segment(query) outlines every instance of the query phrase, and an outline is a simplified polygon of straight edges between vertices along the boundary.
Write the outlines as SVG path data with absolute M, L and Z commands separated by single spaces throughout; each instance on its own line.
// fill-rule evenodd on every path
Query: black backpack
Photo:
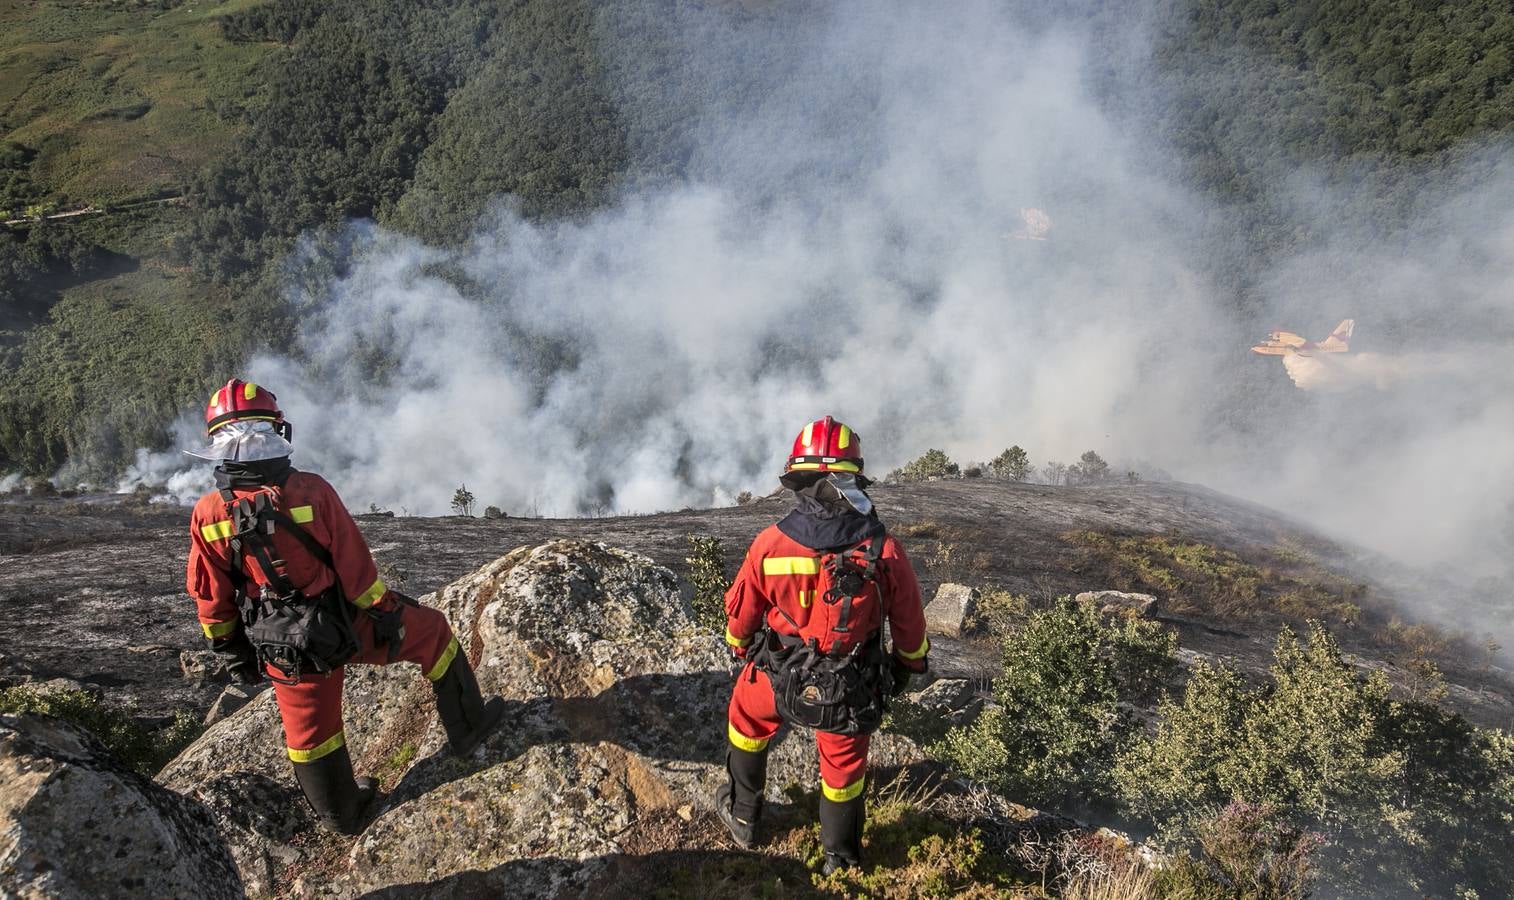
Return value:
M 237 589 L 237 602 L 245 633 L 254 648 L 260 665 L 269 663 L 285 674 L 284 678 L 269 675 L 277 683 L 296 684 L 305 670 L 325 674 L 345 664 L 360 648 L 346 599 L 341 594 L 339 577 L 334 577 L 332 586 L 316 597 L 308 597 L 293 585 L 282 571 L 271 537 L 279 527 L 296 537 L 313 555 L 337 576 L 329 551 L 274 504 L 270 492 L 264 491 L 240 499 L 228 488 L 220 490 L 233 528 L 229 543 L 232 580 Z M 244 549 L 252 553 L 269 582 L 262 585 L 257 596 L 252 595 L 250 580 L 241 568 Z

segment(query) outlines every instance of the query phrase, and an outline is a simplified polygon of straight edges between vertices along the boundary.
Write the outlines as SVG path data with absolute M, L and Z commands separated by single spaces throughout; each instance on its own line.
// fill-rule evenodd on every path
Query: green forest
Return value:
M 775 58 L 712 60 L 686 53 L 670 35 L 745 28 L 800 41 L 818 7 L 789 3 L 697 4 L 671 0 L 428 0 L 242 0 L 208 3 L 54 1 L 0 6 L 0 207 L 12 223 L 0 232 L 0 471 L 50 475 L 71 460 L 79 474 L 107 479 L 129 462 L 132 449 L 166 442 L 165 424 L 256 349 L 288 343 L 298 313 L 281 291 L 289 252 L 303 235 L 318 252 L 352 219 L 370 219 L 441 245 L 464 240 L 480 214 L 501 199 L 532 220 L 571 220 L 645 184 L 715 175 L 723 166 L 695 141 L 700 125 L 759 114 L 766 98 L 805 76 Z M 1250 282 L 1271 258 L 1311 239 L 1312 230 L 1272 188 L 1304 164 L 1354 186 L 1355 203 L 1386 232 L 1422 213 L 1407 180 L 1445 169 L 1514 124 L 1514 8 L 1490 3 L 1433 4 L 1383 0 L 1330 4 L 1172 0 L 1151 6 L 1013 4 L 1028 30 L 1077 26 L 1108 46 L 1090 57 L 1089 79 L 1103 105 L 1174 168 L 1173 177 L 1216 201 L 1214 276 L 1245 305 Z M 1120 37 L 1135 27 L 1152 36 L 1136 50 Z M 852 125 L 840 109 L 835 132 L 844 138 Z

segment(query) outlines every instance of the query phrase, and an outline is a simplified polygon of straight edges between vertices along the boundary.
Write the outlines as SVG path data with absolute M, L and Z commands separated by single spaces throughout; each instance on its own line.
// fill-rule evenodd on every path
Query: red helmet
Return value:
M 274 394 L 256 384 L 233 378 L 212 394 L 209 400 L 205 415 L 207 433 L 212 434 L 223 425 L 239 421 L 271 421 L 281 433 L 284 425 L 282 412 L 279 408 Z
M 807 424 L 796 438 L 784 472 L 808 471 L 862 473 L 863 465 L 859 436 L 846 425 L 835 421 L 830 415 Z

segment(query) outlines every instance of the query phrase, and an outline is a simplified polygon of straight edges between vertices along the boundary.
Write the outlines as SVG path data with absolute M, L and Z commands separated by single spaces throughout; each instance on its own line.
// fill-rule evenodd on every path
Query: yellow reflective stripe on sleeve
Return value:
M 929 644 L 928 637 L 923 637 L 920 647 L 915 652 L 908 652 L 896 647 L 896 651 L 901 658 L 909 660 L 915 660 L 923 657 L 929 652 Z
M 815 557 L 771 557 L 763 559 L 762 568 L 764 576 L 793 575 L 813 575 L 819 573 L 819 559 Z
M 834 802 L 845 802 L 853 799 L 861 794 L 865 786 L 865 776 L 850 785 L 840 788 L 833 788 L 822 779 L 822 791 L 825 797 Z
M 434 682 L 444 676 L 459 651 L 459 645 L 455 637 L 450 640 L 448 645 L 437 661 L 426 674 L 427 679 Z
M 789 464 L 788 469 L 794 471 L 820 470 L 823 468 L 829 471 L 842 471 L 856 473 L 860 473 L 861 469 L 855 462 L 848 460 L 839 460 L 829 463 L 807 462 Z
M 748 737 L 740 733 L 733 724 L 728 723 L 728 736 L 730 743 L 738 749 L 749 752 L 760 752 L 768 746 L 769 739 L 757 739 Z
M 200 622 L 203 631 L 206 638 L 211 639 L 224 637 L 234 632 L 239 620 L 211 623 Z
M 289 508 L 289 517 L 297 524 L 308 524 L 314 520 L 313 506 L 308 505 Z
M 319 759 L 341 748 L 345 742 L 344 732 L 340 730 L 337 734 L 313 748 L 304 750 L 293 748 L 288 748 L 288 755 L 291 761 L 298 763 L 308 763 Z
M 371 606 L 383 596 L 387 589 L 382 580 L 378 579 L 370 587 L 357 597 L 352 599 L 352 604 L 365 609 Z
M 752 638 L 750 637 L 744 639 L 735 636 L 728 628 L 725 633 L 725 639 L 728 644 L 734 647 L 746 647 L 752 643 Z
M 222 520 L 202 526 L 200 530 L 203 539 L 210 542 L 229 539 L 233 532 L 233 526 L 231 520 Z

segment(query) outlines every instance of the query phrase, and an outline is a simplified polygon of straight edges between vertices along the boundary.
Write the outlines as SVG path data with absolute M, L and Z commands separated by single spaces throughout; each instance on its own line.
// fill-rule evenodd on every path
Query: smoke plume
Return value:
M 879 475 L 934 446 L 962 461 L 984 460 L 1017 443 L 1039 464 L 1096 449 L 1116 464 L 1147 459 L 1173 473 L 1276 506 L 1410 563 L 1451 565 L 1488 575 L 1508 574 L 1514 477 L 1514 393 L 1501 371 L 1510 338 L 1484 326 L 1511 320 L 1514 223 L 1507 151 L 1492 147 L 1461 175 L 1442 176 L 1414 234 L 1379 234 L 1354 202 L 1305 177 L 1276 189 L 1323 236 L 1305 253 L 1278 262 L 1260 290 L 1265 311 L 1246 313 L 1210 276 L 1216 246 L 1203 231 L 1215 212 L 1176 183 L 1171 162 L 1150 135 L 1129 133 L 1097 102 L 1087 77 L 1093 45 L 1077 30 L 1026 29 L 994 4 L 834 3 L 791 28 L 686 29 L 689 63 L 772 86 L 742 117 L 705 109 L 693 124 L 698 177 L 676 183 L 639 181 L 610 207 L 577 221 L 527 222 L 503 198 L 463 247 L 437 248 L 363 222 L 348 229 L 333 276 L 310 276 L 332 248 L 313 242 L 295 262 L 290 295 L 303 312 L 298 347 L 256 359 L 243 375 L 273 388 L 295 426 L 296 463 L 327 475 L 356 509 L 372 503 L 416 514 L 444 513 L 457 486 L 512 514 L 579 515 L 727 504 L 741 490 L 770 491 L 795 433 L 808 420 L 831 413 L 861 433 L 869 473 Z M 1384 357 L 1423 351 L 1468 361 L 1322 395 L 1296 390 L 1277 361 L 1246 353 L 1270 326 L 1320 338 L 1344 317 L 1357 318 L 1356 346 Z M 141 471 L 187 492 L 208 476 L 185 460 L 143 454 Z M 1054 224 L 1045 241 L 1010 240 L 1027 207 L 1047 210 Z M 191 412 L 181 438 L 195 440 Z

